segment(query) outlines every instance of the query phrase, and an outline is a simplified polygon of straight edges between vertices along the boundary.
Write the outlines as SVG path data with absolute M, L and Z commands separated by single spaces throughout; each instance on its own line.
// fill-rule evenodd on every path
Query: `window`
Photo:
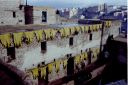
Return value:
M 19 20 L 19 22 L 22 22 L 22 20 Z
M 16 12 L 13 12 L 13 18 L 16 18 Z
M 42 11 L 42 22 L 47 22 L 47 12 L 46 11 Z
M 19 5 L 19 9 L 22 10 L 23 6 L 24 5 Z
M 1 24 L 4 24 L 4 22 L 1 22 Z
M 10 56 L 11 59 L 15 59 L 15 47 L 10 47 L 8 48 L 7 49 L 7 56 Z

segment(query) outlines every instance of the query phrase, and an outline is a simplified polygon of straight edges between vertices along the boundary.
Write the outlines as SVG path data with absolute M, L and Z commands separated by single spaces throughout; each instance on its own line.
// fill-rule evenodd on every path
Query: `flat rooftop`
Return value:
M 32 25 L 34 24 L 30 25 L 12 25 L 0 26 L 0 34 L 8 33 L 19 32 L 32 31 L 34 30 L 45 29 L 51 28 L 56 29 L 67 27 L 82 26 L 80 24 L 74 23 L 67 23 L 69 24 L 65 23 L 67 24 L 58 24 L 44 25 L 43 25 L 38 24 L 40 25 L 36 24 Z
M 115 38 L 113 39 L 120 42 L 127 43 L 127 38 L 125 38 L 121 35 L 120 35 Z

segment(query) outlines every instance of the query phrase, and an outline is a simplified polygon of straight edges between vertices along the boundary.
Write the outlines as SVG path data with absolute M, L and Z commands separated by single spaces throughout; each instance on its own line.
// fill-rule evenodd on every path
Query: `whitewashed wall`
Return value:
M 56 11 L 56 10 L 52 8 L 42 7 L 33 7 L 33 20 L 34 24 L 54 24 L 57 22 L 56 18 L 57 20 Z M 42 22 L 42 11 L 46 11 L 47 13 L 47 22 Z
M 84 33 L 74 36 L 74 45 L 73 47 L 69 47 L 69 38 L 65 38 L 60 40 L 55 40 L 49 41 L 47 42 L 48 50 L 46 53 L 47 54 L 42 54 L 41 51 L 41 45 L 42 44 L 38 43 L 35 39 L 34 42 L 29 45 L 23 44 L 24 45 L 20 48 L 16 48 L 16 60 L 13 61 L 9 64 L 15 65 L 19 68 L 25 67 L 32 68 L 33 65 L 31 64 L 35 64 L 36 67 L 38 63 L 44 61 L 47 63 L 48 63 L 54 59 L 55 58 L 57 59 L 61 57 L 65 57 L 63 56 L 69 53 L 73 53 L 80 52 L 80 50 L 87 48 L 93 47 L 97 45 L 100 45 L 100 41 L 101 31 L 97 31 L 99 32 L 94 32 L 93 35 L 93 39 L 91 43 L 89 40 L 89 35 Z M 121 24 L 119 22 L 113 23 L 111 28 L 106 28 L 109 29 L 110 33 L 114 35 L 114 37 L 115 37 L 119 35 L 119 31 L 118 27 L 119 28 Z M 7 55 L 7 51 L 5 47 L 4 49 L 0 43 L 0 57 L 3 61 L 7 61 L 8 56 Z M 108 34 L 104 35 L 105 38 L 103 39 L 105 44 L 105 41 L 107 37 L 110 34 Z M 28 66 L 27 64 L 28 62 Z

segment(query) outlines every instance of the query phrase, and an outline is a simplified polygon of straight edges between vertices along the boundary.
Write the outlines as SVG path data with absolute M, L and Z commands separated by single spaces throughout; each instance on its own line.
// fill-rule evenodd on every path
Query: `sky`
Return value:
M 29 5 L 40 6 L 48 6 L 56 8 L 64 8 L 79 7 L 86 7 L 100 4 L 105 3 L 107 3 L 109 5 L 126 5 L 127 4 L 127 0 L 27 0 L 27 1 Z M 26 0 L 23 1 L 26 2 Z

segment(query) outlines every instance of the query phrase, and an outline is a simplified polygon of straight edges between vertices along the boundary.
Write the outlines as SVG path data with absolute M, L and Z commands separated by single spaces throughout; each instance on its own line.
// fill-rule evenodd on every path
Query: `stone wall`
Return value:
M 2 11 L 3 8 L 7 10 L 8 9 L 12 10 L 13 8 L 15 10 L 16 9 L 20 6 L 18 5 L 23 5 L 23 0 L 0 0 L 0 7 Z
M 21 4 L 22 6 L 23 2 L 20 2 L 23 0 L 0 0 L 0 25 L 23 25 L 24 23 L 24 8 L 22 7 L 21 9 L 19 8 Z M 16 16 L 14 18 L 13 15 L 14 11 Z

